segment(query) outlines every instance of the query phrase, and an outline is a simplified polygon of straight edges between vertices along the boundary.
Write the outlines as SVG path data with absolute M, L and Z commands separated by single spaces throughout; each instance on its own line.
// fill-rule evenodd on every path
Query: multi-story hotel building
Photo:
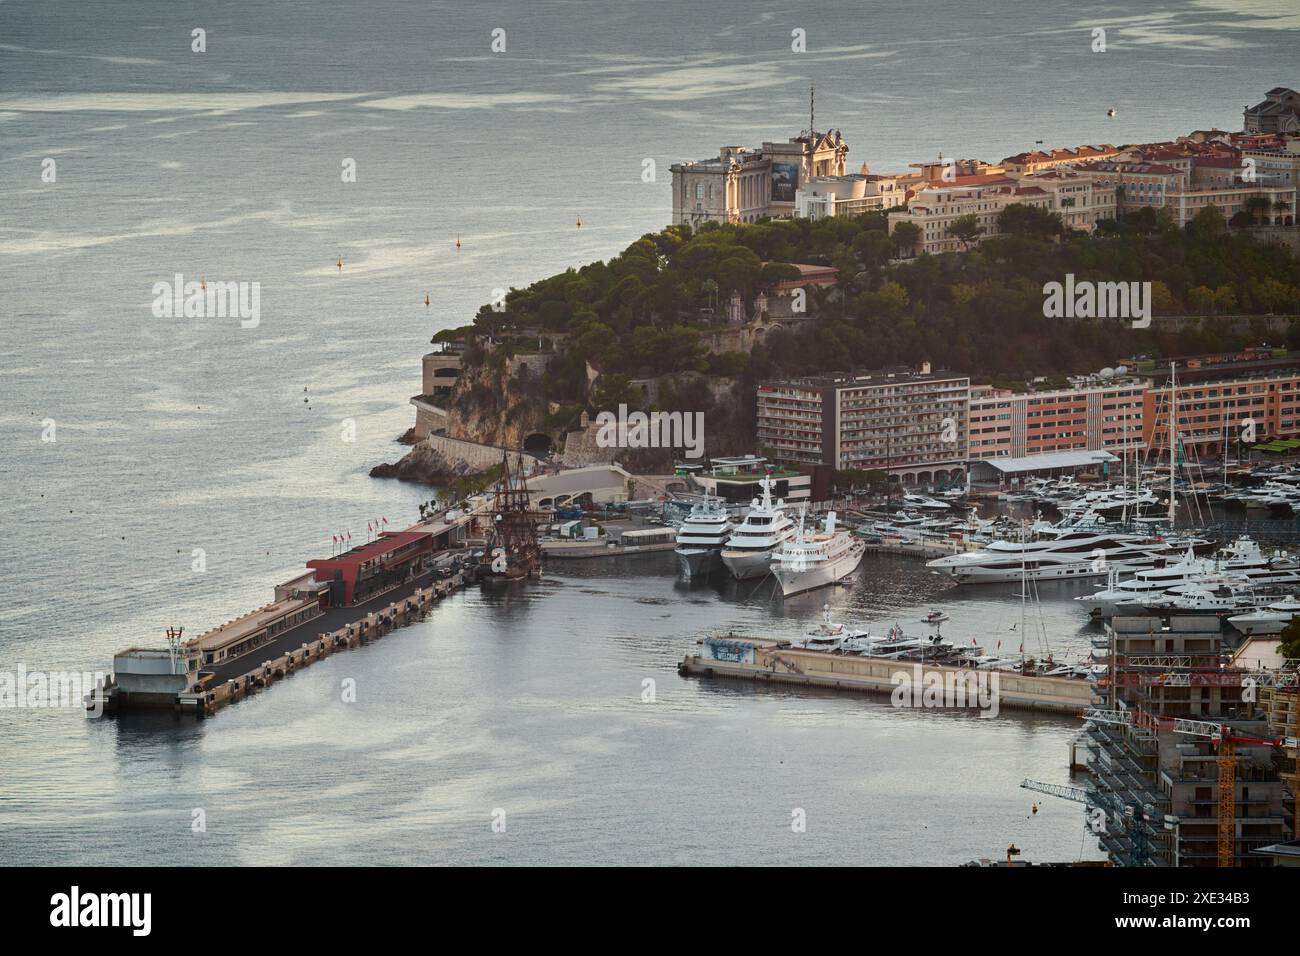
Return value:
M 760 449 L 775 460 L 803 465 L 826 464 L 838 469 L 885 470 L 905 484 L 926 483 L 958 479 L 964 472 L 967 455 L 967 418 L 970 394 L 969 377 L 943 372 L 932 372 L 926 364 L 918 371 L 901 368 L 851 374 L 765 383 L 758 387 L 757 431 Z
M 1125 379 L 1119 381 L 1083 383 L 1068 389 L 1020 393 L 985 385 L 972 386 L 969 416 L 969 458 L 1021 457 L 1067 451 L 1131 449 L 1142 445 L 1145 381 Z
M 1255 439 L 1261 442 L 1268 438 L 1300 438 L 1300 368 L 1286 368 L 1239 378 L 1223 377 L 1183 382 L 1181 370 L 1176 390 L 1177 438 L 1183 459 L 1216 459 L 1224 454 L 1226 442 L 1229 449 L 1235 449 L 1245 424 L 1252 421 Z M 1144 397 L 1143 426 L 1144 441 L 1154 455 L 1167 457 L 1170 441 L 1168 430 L 1171 389 L 1167 381 L 1148 389 Z
M 725 223 L 753 223 L 765 217 L 788 218 L 796 214 L 796 195 L 802 184 L 814 179 L 845 176 L 848 146 L 837 129 L 826 133 L 801 134 L 783 143 L 764 142 L 759 150 L 738 146 L 722 146 L 718 158 L 672 164 L 673 224 L 697 225 L 709 221 Z

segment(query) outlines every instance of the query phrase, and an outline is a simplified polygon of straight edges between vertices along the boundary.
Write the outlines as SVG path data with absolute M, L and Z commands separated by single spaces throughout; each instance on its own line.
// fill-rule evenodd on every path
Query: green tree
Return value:
M 1289 659 L 1300 659 L 1300 616 L 1293 618 L 1279 634 L 1281 643 L 1279 649 L 1282 656 Z
M 898 221 L 891 233 L 894 243 L 895 254 L 899 256 L 907 256 L 914 255 L 918 244 L 921 238 L 921 228 L 909 221 Z
M 978 224 L 978 218 L 974 213 L 961 216 L 954 220 L 947 228 L 947 234 L 961 241 L 964 249 L 969 248 L 985 230 Z
M 1035 237 L 1053 237 L 1061 235 L 1064 229 L 1059 216 L 1046 209 L 1022 203 L 1011 203 L 998 214 L 999 231 L 1010 236 Z

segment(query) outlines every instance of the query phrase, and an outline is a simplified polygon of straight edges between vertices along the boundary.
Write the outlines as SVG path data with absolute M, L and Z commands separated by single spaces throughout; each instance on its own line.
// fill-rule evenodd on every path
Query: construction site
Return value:
M 1295 670 L 1261 668 L 1233 658 L 1214 616 L 1117 617 L 1093 638 L 1094 671 L 1092 706 L 1084 712 L 1084 724 L 1071 761 L 1091 775 L 1087 786 L 1062 786 L 1025 780 L 1024 788 L 1084 804 L 1086 826 L 1114 866 L 1131 867 L 1262 867 L 1300 863 L 1295 797 L 1297 777 L 1297 683 Z

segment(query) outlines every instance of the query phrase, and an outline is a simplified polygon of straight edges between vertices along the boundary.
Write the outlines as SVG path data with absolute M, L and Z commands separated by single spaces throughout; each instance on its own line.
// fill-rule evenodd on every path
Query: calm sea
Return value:
M 1300 15 L 1286 2 L 1111 3 L 1045 2 L 999 10 L 963 3 L 474 3 L 0 3 L 0 669 L 104 669 L 120 647 L 158 644 L 169 624 L 196 633 L 259 604 L 343 528 L 360 537 L 368 520 L 410 521 L 427 490 L 366 477 L 372 464 L 397 457 L 430 334 L 468 321 L 493 292 L 610 255 L 669 219 L 669 164 L 732 144 L 784 138 L 807 126 L 809 83 L 816 83 L 816 126 L 842 128 L 852 163 L 887 172 L 939 154 L 993 159 L 1034 146 L 1168 138 L 1198 127 L 1240 128 L 1240 108 L 1293 76 Z M 1051 803 L 1031 819 L 1023 776 L 1063 782 L 1070 722 L 1007 715 L 995 721 L 893 710 L 883 701 L 679 680 L 673 666 L 704 627 L 733 625 L 792 634 L 818 615 L 822 595 L 781 603 L 761 587 L 682 587 L 665 555 L 561 569 L 541 584 L 502 595 L 459 594 L 424 624 L 318 666 L 202 725 L 165 718 L 86 722 L 78 712 L 0 711 L 0 862 L 272 862 L 858 862 L 951 864 L 1018 844 L 1032 860 L 1090 855 L 1077 806 Z M 883 562 L 828 598 L 841 618 L 908 623 L 936 603 L 953 613 L 952 635 L 991 643 L 1020 612 L 1006 591 L 953 592 L 917 564 Z M 154 287 L 175 277 L 259 283 L 260 320 L 155 318 Z M 1083 646 L 1076 610 L 1061 593 L 1045 595 L 1050 633 L 1062 648 Z M 341 703 L 342 678 L 357 679 L 358 702 Z M 1107 52 L 1091 52 L 1093 27 L 1107 29 Z M 791 833 L 792 809 L 807 811 L 807 833 Z M 790 51 L 794 29 L 806 31 L 807 53 Z M 644 679 L 656 680 L 656 703 L 641 703 Z M 490 829 L 496 808 L 506 811 L 506 834 Z M 505 30 L 505 53 L 491 52 L 493 30 Z

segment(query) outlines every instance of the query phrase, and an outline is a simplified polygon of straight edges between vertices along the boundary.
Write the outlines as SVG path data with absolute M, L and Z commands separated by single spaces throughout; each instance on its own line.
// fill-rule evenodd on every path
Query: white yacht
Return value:
M 1300 600 L 1293 596 L 1268 605 L 1263 608 L 1247 613 L 1230 616 L 1226 620 L 1245 635 L 1268 635 L 1280 633 L 1300 610 Z
M 678 529 L 676 553 L 680 561 L 684 576 L 689 579 L 705 576 L 721 566 L 720 553 L 731 537 L 732 526 L 728 512 L 721 500 L 715 497 L 706 496 L 703 500 L 694 504 Z
M 1118 571 L 1111 571 L 1105 588 L 1092 595 L 1075 597 L 1076 601 L 1086 603 L 1091 613 L 1109 617 L 1115 614 L 1163 605 L 1167 598 L 1177 596 L 1164 593 L 1183 585 L 1196 584 L 1212 589 L 1225 585 L 1245 584 L 1251 587 L 1265 587 L 1300 583 L 1300 565 L 1289 555 L 1279 550 L 1269 557 L 1250 536 L 1242 535 L 1211 557 L 1197 557 L 1191 546 L 1181 561 L 1166 566 L 1140 571 L 1127 580 L 1121 580 Z
M 949 511 L 952 507 L 949 502 L 939 500 L 922 494 L 904 493 L 903 500 L 905 507 L 927 511 Z
M 1182 560 L 1172 564 L 1138 571 L 1133 577 L 1122 581 L 1118 568 L 1109 569 L 1106 587 L 1093 594 L 1077 596 L 1073 600 L 1087 604 L 1090 613 L 1111 618 L 1121 607 L 1141 605 L 1164 594 L 1170 588 L 1190 582 L 1215 570 L 1214 561 L 1197 557 L 1190 547 Z
M 1221 578 L 1186 583 L 1172 588 L 1163 595 L 1148 602 L 1143 610 L 1158 614 L 1172 613 L 1183 614 L 1215 614 L 1220 617 L 1236 615 L 1255 610 L 1259 603 L 1249 582 L 1239 579 Z
M 960 583 L 1002 583 L 1022 580 L 1082 579 L 1106 576 L 1113 569 L 1124 571 L 1150 567 L 1175 553 L 1168 542 L 1133 534 L 1109 532 L 1103 528 L 1041 528 L 1034 540 L 995 540 L 982 548 L 927 561 L 928 567 L 951 576 Z
M 853 643 L 871 639 L 868 631 L 860 630 L 832 621 L 829 604 L 823 606 L 823 622 L 815 628 L 806 633 L 801 639 L 791 642 L 792 648 L 830 652 L 843 650 L 846 642 Z
M 1281 585 L 1300 583 L 1300 564 L 1287 552 L 1279 550 L 1267 556 L 1257 543 L 1246 535 L 1241 535 L 1215 556 L 1217 570 L 1227 573 L 1241 572 L 1254 583 L 1260 585 Z
M 784 597 L 830 585 L 849 575 L 860 565 L 866 550 L 865 544 L 848 530 L 837 530 L 835 526 L 836 517 L 833 511 L 827 514 L 824 530 L 805 534 L 802 516 L 797 533 L 786 540 L 781 549 L 771 558 L 771 569 L 781 586 Z
M 771 480 L 765 476 L 759 483 L 762 493 L 761 499 L 755 499 L 742 522 L 734 527 L 728 543 L 721 552 L 721 561 L 737 579 L 763 578 L 771 571 L 771 557 L 796 531 L 793 521 L 782 512 L 783 501 L 773 502 L 771 495 Z

